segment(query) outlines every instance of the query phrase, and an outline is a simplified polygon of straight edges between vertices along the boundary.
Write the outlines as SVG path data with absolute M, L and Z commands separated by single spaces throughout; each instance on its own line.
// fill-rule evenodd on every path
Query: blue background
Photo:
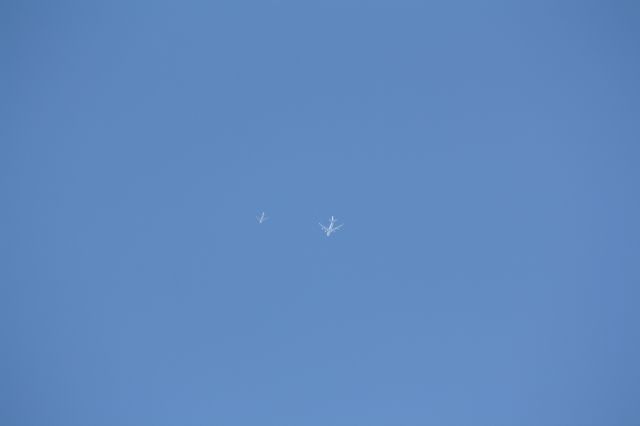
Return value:
M 318 4 L 291 2 L 4 2 L 0 7 L 0 191 L 0 423 L 4 425 L 310 425 L 580 425 L 640 425 L 639 197 L 640 9 L 634 1 L 385 3 L 341 2 Z M 334 214 L 345 226 L 327 239 L 316 224 Z M 264 209 L 272 219 L 260 226 L 254 218 Z

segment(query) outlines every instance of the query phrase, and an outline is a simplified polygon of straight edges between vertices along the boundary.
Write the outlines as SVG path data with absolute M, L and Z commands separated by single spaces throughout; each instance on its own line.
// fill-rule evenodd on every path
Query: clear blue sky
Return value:
M 358 2 L 199 2 L 5 2 L 0 7 L 0 424 L 11 426 L 192 426 L 426 426 L 635 426 L 640 424 L 640 197 L 640 7 L 633 1 L 438 2 L 426 5 Z M 334 214 L 346 226 L 327 239 L 316 224 Z M 273 218 L 260 227 L 254 217 L 264 209 Z

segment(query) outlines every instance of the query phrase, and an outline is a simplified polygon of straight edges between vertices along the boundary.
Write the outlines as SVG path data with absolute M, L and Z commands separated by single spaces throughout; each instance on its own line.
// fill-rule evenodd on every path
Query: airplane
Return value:
M 265 212 L 262 212 L 261 215 L 256 217 L 257 220 L 259 224 L 261 224 L 265 222 L 268 218 L 265 214 Z
M 325 226 L 321 224 L 319 224 L 323 231 L 326 235 L 328 237 L 334 232 L 341 228 L 344 225 L 342 224 L 335 226 L 336 219 L 332 216 L 331 215 L 330 223 L 328 227 Z

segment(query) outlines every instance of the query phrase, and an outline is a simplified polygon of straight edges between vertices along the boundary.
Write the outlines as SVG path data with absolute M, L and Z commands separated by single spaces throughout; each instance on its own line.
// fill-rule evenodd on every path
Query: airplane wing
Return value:
M 322 230 L 325 232 L 329 229 L 320 223 L 319 222 L 319 226 L 323 229 Z
M 339 225 L 333 228 L 334 232 L 335 231 L 339 229 L 344 225 L 342 224 Z

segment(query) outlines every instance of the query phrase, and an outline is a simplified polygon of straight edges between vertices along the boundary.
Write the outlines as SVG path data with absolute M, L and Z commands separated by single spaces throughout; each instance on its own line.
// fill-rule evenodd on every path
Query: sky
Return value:
M 632 1 L 337 2 L 219 2 L 183 1 L 45 2 L 8 0 L 0 5 L 0 424 L 16 426 L 206 425 L 243 426 L 469 426 L 632 426 L 640 424 L 640 199 L 638 195 L 640 148 L 640 5 Z M 345 226 L 328 239 L 319 228 L 332 214 Z M 254 217 L 264 210 L 271 219 L 260 225 Z

